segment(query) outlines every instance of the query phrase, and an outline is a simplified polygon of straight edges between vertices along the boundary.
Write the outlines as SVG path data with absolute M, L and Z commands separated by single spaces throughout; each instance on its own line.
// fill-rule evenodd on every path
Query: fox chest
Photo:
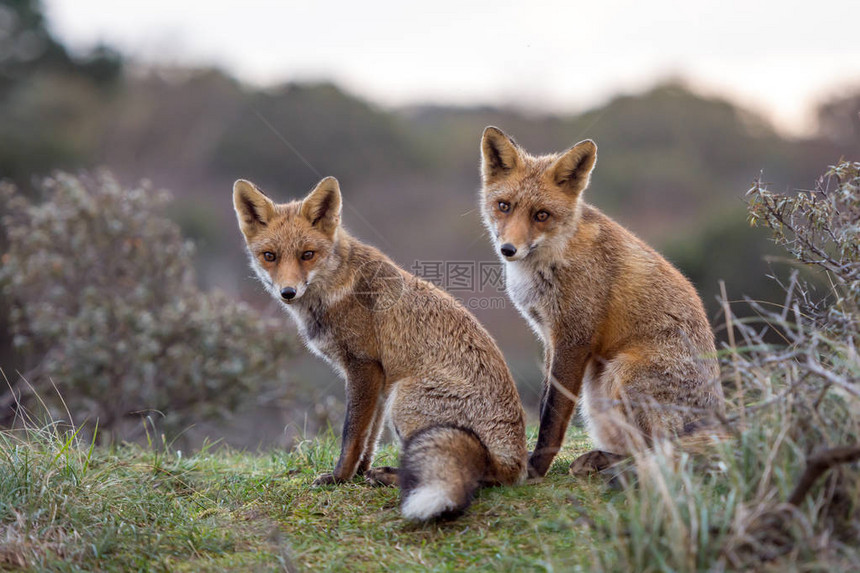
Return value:
M 338 342 L 333 329 L 328 323 L 323 315 L 310 309 L 297 308 L 292 306 L 287 307 L 295 322 L 299 333 L 304 343 L 311 352 L 324 359 L 337 369 L 342 371 L 341 356 L 341 346 Z
M 554 298 L 552 277 L 525 266 L 520 262 L 506 263 L 506 290 L 510 299 L 518 310 L 526 319 L 533 330 L 546 344 L 551 342 L 551 310 L 554 306 Z

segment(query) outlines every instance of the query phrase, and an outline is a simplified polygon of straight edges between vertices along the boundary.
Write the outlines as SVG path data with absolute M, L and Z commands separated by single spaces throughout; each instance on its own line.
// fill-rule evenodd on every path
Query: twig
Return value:
M 837 375 L 822 367 L 820 363 L 812 357 L 811 352 L 807 357 L 806 365 L 809 370 L 818 375 L 824 378 L 831 383 L 843 389 L 854 396 L 860 397 L 860 390 L 855 383 L 843 377 Z
M 806 467 L 798 484 L 789 498 L 788 503 L 798 507 L 819 477 L 835 466 L 860 460 L 860 445 L 831 448 L 808 458 Z
M 723 308 L 726 324 L 728 340 L 730 345 L 734 372 L 737 396 L 740 408 L 740 422 L 742 427 L 745 427 L 745 418 L 744 407 L 745 405 L 743 384 L 740 371 L 738 367 L 737 349 L 734 336 L 733 315 L 729 304 L 724 280 L 719 281 Z

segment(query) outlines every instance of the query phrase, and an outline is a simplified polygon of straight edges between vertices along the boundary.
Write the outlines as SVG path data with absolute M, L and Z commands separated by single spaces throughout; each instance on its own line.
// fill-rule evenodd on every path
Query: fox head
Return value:
M 245 238 L 252 267 L 272 295 L 288 304 L 298 301 L 313 284 L 322 282 L 337 269 L 338 262 L 335 250 L 340 223 L 342 201 L 338 181 L 332 177 L 326 177 L 303 200 L 277 205 L 251 182 L 241 179 L 235 182 L 233 189 L 233 202 L 240 228 Z
M 597 146 L 592 140 L 582 140 L 564 153 L 537 157 L 529 155 L 512 139 L 496 127 L 486 127 L 481 142 L 483 186 L 481 196 L 482 215 L 497 250 L 508 261 L 522 260 L 538 249 L 562 248 L 576 228 L 580 210 L 580 196 L 588 185 L 597 157 Z

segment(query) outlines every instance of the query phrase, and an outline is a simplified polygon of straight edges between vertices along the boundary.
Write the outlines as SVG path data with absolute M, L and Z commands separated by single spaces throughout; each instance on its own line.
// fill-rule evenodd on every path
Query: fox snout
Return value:
M 502 255 L 509 258 L 514 256 L 517 252 L 517 248 L 513 244 L 509 243 L 505 243 L 500 246 L 500 251 Z
M 499 253 L 508 261 L 517 261 L 525 258 L 540 241 L 542 233 L 532 225 L 527 214 L 516 211 L 502 213 L 493 223 L 491 229 Z
M 284 283 L 274 285 L 274 293 L 276 296 L 280 296 L 281 301 L 287 304 L 297 301 L 305 293 L 306 287 L 306 283 L 300 282 L 293 286 L 289 284 L 282 286 L 280 285 Z
M 522 242 L 517 242 L 500 238 L 498 248 L 502 256 L 509 261 L 516 261 L 521 260 L 527 256 L 536 245 L 524 241 Z
M 294 287 L 283 287 L 280 292 L 282 299 L 287 300 L 291 300 L 295 298 L 297 291 Z

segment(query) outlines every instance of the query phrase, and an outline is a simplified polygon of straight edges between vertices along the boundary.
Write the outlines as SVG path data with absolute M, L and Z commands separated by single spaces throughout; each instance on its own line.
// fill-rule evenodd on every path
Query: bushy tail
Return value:
M 441 425 L 427 428 L 413 434 L 406 442 L 402 453 L 399 477 L 402 499 L 401 507 L 404 518 L 416 520 L 427 520 L 440 517 L 453 517 L 462 513 L 469 505 L 490 465 L 489 452 L 478 436 L 471 429 L 449 425 Z

